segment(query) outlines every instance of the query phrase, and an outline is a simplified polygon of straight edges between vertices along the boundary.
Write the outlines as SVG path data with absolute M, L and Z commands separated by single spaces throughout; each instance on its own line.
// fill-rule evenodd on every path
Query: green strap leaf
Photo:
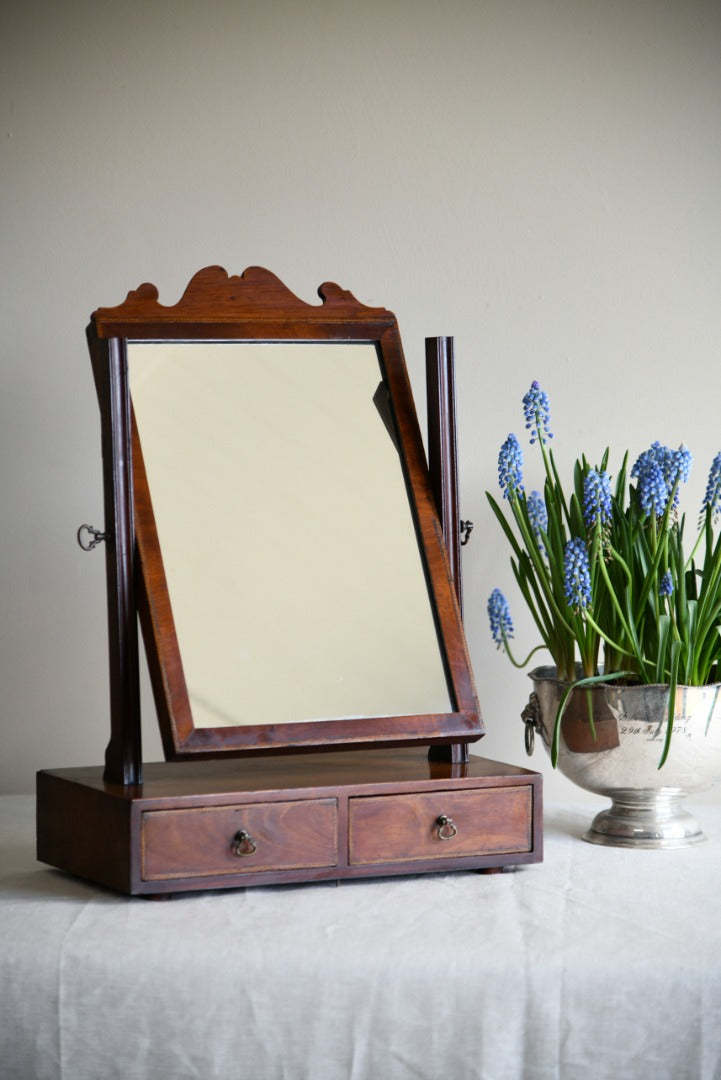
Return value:
M 671 648 L 671 671 L 669 683 L 669 693 L 666 736 L 662 753 L 658 766 L 659 770 L 663 766 L 668 756 L 671 740 L 675 711 L 676 692 L 678 683 L 678 672 L 681 649 L 681 642 L 673 641 Z

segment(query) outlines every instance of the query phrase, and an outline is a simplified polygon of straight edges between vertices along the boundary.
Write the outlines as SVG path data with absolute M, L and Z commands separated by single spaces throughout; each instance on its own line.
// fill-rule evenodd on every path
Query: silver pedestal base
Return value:
M 583 838 L 588 842 L 600 845 L 619 847 L 655 849 L 666 849 L 692 846 L 707 841 L 696 818 L 682 808 L 681 801 L 685 796 L 685 792 L 642 790 L 638 791 L 619 791 L 611 793 L 612 807 L 597 815 Z

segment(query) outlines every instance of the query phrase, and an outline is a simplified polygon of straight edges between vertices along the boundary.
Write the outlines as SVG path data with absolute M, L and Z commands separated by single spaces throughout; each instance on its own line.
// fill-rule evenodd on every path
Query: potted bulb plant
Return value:
M 704 839 L 697 821 L 680 806 L 685 795 L 709 787 L 721 774 L 721 538 L 714 533 L 721 510 L 721 452 L 712 463 L 695 535 L 689 546 L 684 541 L 685 519 L 680 510 L 680 493 L 691 469 L 691 454 L 684 445 L 675 451 L 657 442 L 638 456 L 629 472 L 627 452 L 614 476 L 609 470 L 609 450 L 593 465 L 584 455 L 576 461 L 568 492 L 564 491 L 550 445 L 550 407 L 547 395 L 535 381 L 523 399 L 524 426 L 541 456 L 543 490 L 524 490 L 522 447 L 513 433 L 503 442 L 497 463 L 502 500 L 486 495 L 510 545 L 514 577 L 542 640 L 520 663 L 512 653 L 513 621 L 506 597 L 496 588 L 487 601 L 491 635 L 516 666 L 524 668 L 538 649 L 545 649 L 554 664 L 530 672 L 535 687 L 524 713 L 527 751 L 532 752 L 534 734 L 539 732 L 555 766 L 582 788 L 611 797 L 612 808 L 597 816 L 585 838 L 594 842 L 626 846 L 675 847 Z

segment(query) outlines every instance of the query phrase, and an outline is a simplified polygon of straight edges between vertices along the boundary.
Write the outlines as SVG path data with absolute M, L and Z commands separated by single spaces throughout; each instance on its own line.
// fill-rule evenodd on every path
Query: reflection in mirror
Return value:
M 194 725 L 201 728 L 453 712 L 399 457 L 374 401 L 381 373 L 375 344 L 324 342 L 249 343 L 245 342 L 129 342 L 128 357 L 131 393 Z

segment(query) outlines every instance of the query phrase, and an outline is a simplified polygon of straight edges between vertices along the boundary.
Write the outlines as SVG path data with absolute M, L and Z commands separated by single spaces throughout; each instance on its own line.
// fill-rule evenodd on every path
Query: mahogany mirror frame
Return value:
M 134 785 L 142 781 L 137 613 L 141 623 L 165 755 L 168 760 L 215 758 L 274 751 L 302 751 L 378 746 L 468 744 L 484 733 L 440 518 L 433 493 L 395 315 L 385 309 L 366 307 L 339 286 L 326 282 L 317 290 L 322 304 L 309 304 L 298 298 L 271 272 L 254 266 L 235 277 L 216 265 L 195 273 L 179 302 L 172 306 L 160 305 L 156 286 L 144 283 L 116 307 L 99 308 L 92 316 L 87 333 L 101 415 L 104 474 L 106 559 L 110 657 L 111 735 L 106 754 L 106 781 Z M 128 377 L 128 344 L 134 341 L 362 342 L 375 344 L 387 393 L 388 423 L 395 434 L 433 614 L 453 712 L 407 716 L 346 718 L 309 722 L 215 728 L 193 727 L 152 512 L 152 504 L 133 420 Z

